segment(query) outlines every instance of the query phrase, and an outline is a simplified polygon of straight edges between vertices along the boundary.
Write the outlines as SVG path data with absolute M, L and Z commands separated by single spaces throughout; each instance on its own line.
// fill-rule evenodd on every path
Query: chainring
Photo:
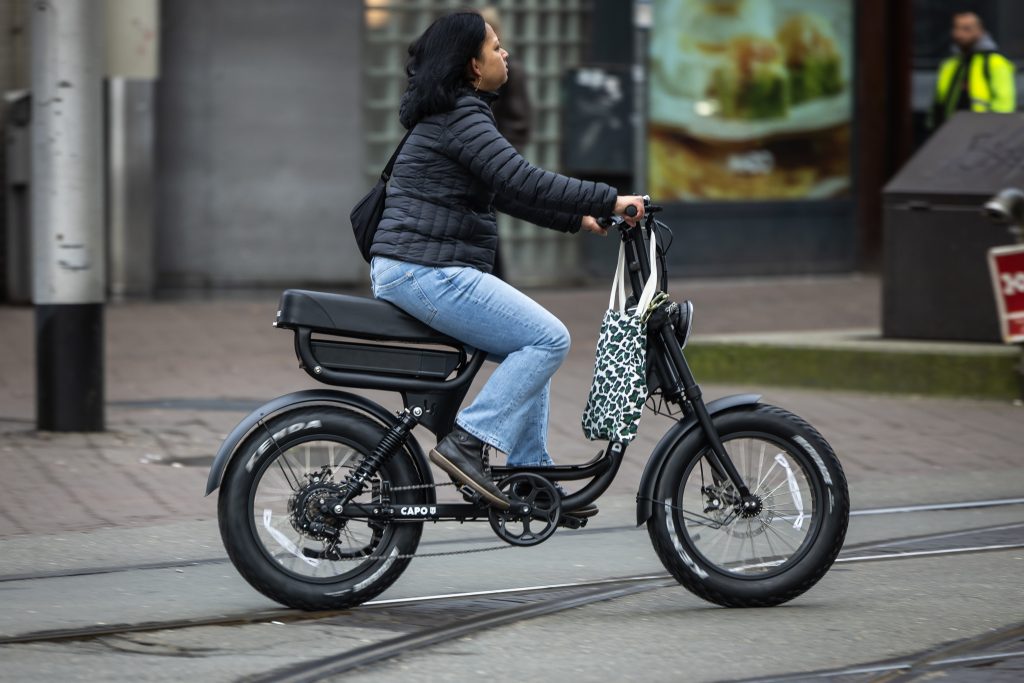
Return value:
M 536 474 L 519 473 L 513 474 L 498 482 L 497 486 L 509 499 L 512 504 L 509 510 L 500 510 L 491 506 L 489 510 L 489 518 L 490 524 L 496 535 L 508 544 L 516 546 L 530 546 L 537 545 L 548 539 L 558 528 L 561 506 L 561 495 L 557 488 L 548 480 Z

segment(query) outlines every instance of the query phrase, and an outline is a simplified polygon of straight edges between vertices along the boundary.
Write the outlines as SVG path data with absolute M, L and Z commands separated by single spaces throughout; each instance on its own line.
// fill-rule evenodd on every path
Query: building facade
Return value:
M 874 267 L 880 254 L 881 188 L 913 151 L 935 66 L 948 45 L 948 19 L 954 3 L 941 0 L 652 0 L 505 0 L 494 3 L 502 14 L 503 41 L 524 68 L 533 105 L 532 136 L 523 153 L 537 165 L 613 182 L 624 192 L 648 191 L 664 204 L 676 238 L 670 256 L 672 275 L 748 275 L 841 272 Z M 435 17 L 459 7 L 484 7 L 484 0 L 303 0 L 177 0 L 157 4 L 151 28 L 160 63 L 149 89 L 111 73 L 109 137 L 123 147 L 112 150 L 108 182 L 113 295 L 144 296 L 175 292 L 304 286 L 331 288 L 366 285 L 367 270 L 350 235 L 347 212 L 372 183 L 403 132 L 397 120 L 407 46 Z M 509 278 L 520 285 L 563 285 L 605 277 L 615 254 L 615 240 L 569 237 L 505 219 L 500 228 Z M 28 83 L 23 0 L 2 0 L 0 15 L 0 90 L 15 91 Z M 12 300 L 28 220 L 13 210 L 19 190 L 6 180 L 0 234 L 3 297 Z M 992 0 L 976 4 L 1011 59 L 1024 59 L 1020 3 Z M 606 168 L 578 161 L 586 144 Z M 109 12 L 133 6 L 130 0 L 107 0 Z M 124 41 L 143 40 L 124 16 L 129 26 Z M 735 9 L 725 21 L 710 5 Z M 751 63 L 757 79 L 737 77 Z M 815 35 L 815 48 L 800 42 L 799 35 Z

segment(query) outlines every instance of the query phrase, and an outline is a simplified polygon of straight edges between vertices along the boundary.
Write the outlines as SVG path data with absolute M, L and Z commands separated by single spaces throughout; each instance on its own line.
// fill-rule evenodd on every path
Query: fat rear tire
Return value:
M 272 559 L 256 531 L 254 495 L 262 473 L 271 466 L 279 453 L 306 442 L 336 442 L 367 456 L 387 432 L 383 426 L 357 413 L 328 406 L 316 406 L 289 411 L 267 420 L 266 429 L 258 429 L 239 447 L 224 476 L 218 502 L 219 527 L 227 553 L 239 573 L 259 592 L 283 605 L 304 610 L 328 610 L 348 608 L 372 599 L 388 588 L 408 566 L 411 558 L 398 557 L 416 553 L 422 529 L 422 522 L 390 523 L 373 555 L 382 559 L 366 559 L 338 580 L 304 578 L 286 570 Z M 423 484 L 407 450 L 401 450 L 382 469 L 382 475 L 393 486 Z M 411 505 L 425 502 L 425 493 L 421 490 L 393 492 L 391 502 Z M 270 434 L 274 435 L 277 447 L 258 453 Z M 314 425 L 299 429 L 295 425 Z

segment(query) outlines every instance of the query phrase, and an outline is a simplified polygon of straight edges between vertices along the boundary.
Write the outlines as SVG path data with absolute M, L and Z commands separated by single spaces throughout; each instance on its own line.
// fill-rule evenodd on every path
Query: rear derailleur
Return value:
M 291 525 L 297 532 L 323 543 L 323 550 L 303 549 L 303 555 L 319 559 L 336 560 L 349 559 L 370 554 L 380 540 L 383 528 L 379 523 L 369 522 L 372 536 L 362 548 L 349 548 L 344 552 L 337 546 L 347 525 L 347 520 L 337 515 L 334 507 L 345 492 L 345 485 L 332 481 L 332 471 L 325 465 L 320 471 L 307 474 L 308 482 L 297 490 L 288 503 Z M 379 496 L 378 485 L 373 483 L 375 497 Z

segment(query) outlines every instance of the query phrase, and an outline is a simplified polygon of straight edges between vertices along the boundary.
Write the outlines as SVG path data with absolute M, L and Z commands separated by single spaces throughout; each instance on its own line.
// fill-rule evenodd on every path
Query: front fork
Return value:
M 701 390 L 694 378 L 675 336 L 674 324 L 667 321 L 657 332 L 658 336 L 657 345 L 668 354 L 671 368 L 675 371 L 678 383 L 670 394 L 674 393 L 678 397 L 685 397 L 708 441 L 711 448 L 708 459 L 717 480 L 731 482 L 740 496 L 743 508 L 755 508 L 757 503 L 725 449 L 723 444 L 704 403 Z
M 756 508 L 758 504 L 727 453 L 703 401 L 702 393 L 693 376 L 677 339 L 674 323 L 666 315 L 656 327 L 652 324 L 649 335 L 655 335 L 655 348 L 661 351 L 653 361 L 662 383 L 663 391 L 669 400 L 688 403 L 697 421 L 707 438 L 711 448 L 708 459 L 717 481 L 730 481 L 739 494 L 744 510 Z M 621 235 L 626 247 L 628 262 L 628 273 L 635 293 L 640 292 L 653 266 L 649 261 L 640 226 L 622 229 Z M 647 227 L 650 231 L 652 223 L 649 218 Z

